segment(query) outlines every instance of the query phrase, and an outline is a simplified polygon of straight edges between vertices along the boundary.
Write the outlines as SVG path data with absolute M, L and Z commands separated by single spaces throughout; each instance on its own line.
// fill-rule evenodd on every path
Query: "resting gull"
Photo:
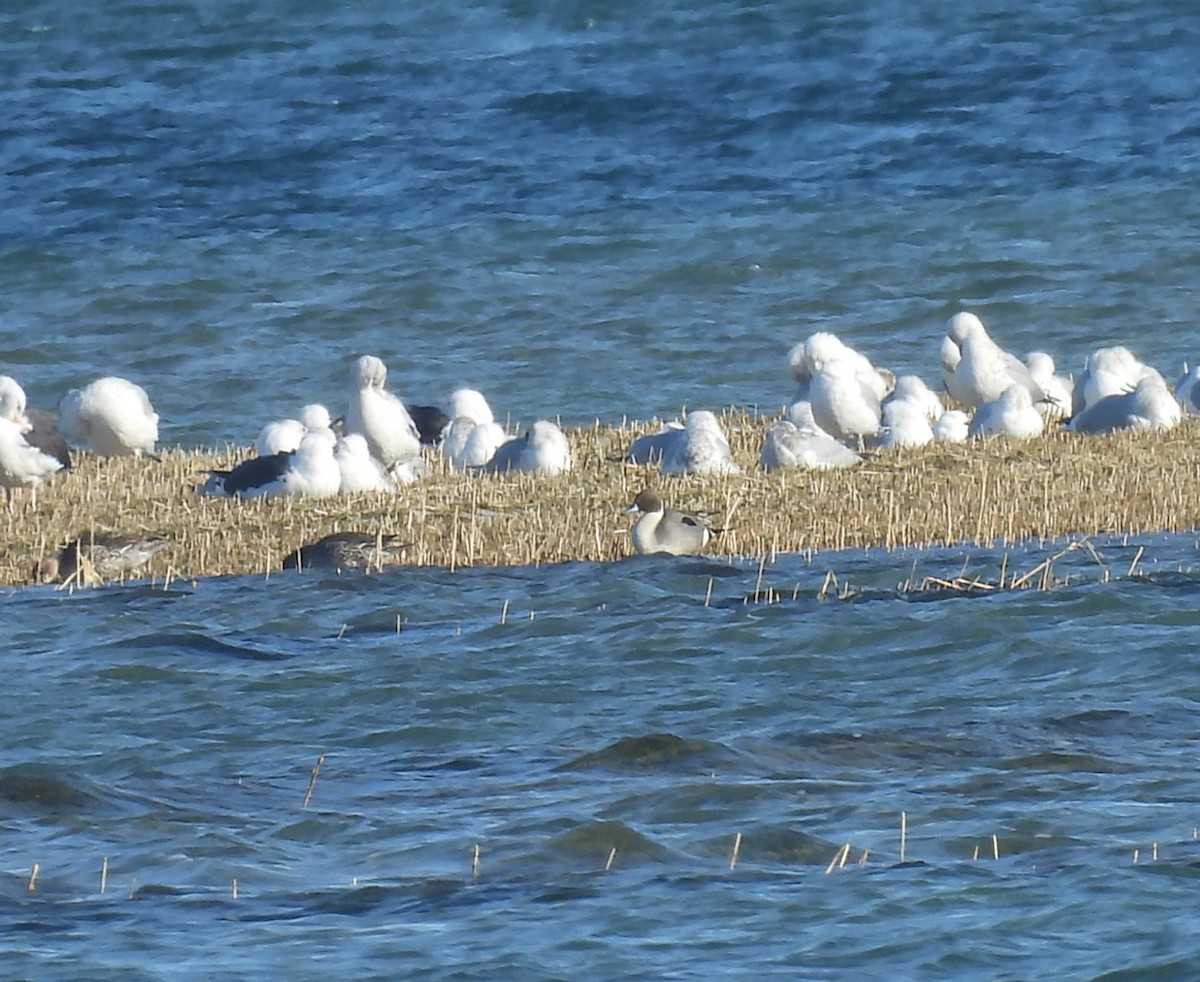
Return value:
M 1132 391 L 1103 397 L 1070 419 L 1066 428 L 1074 432 L 1090 434 L 1103 434 L 1126 428 L 1138 429 L 1169 430 L 1181 422 L 1181 410 L 1172 393 L 1160 375 L 1154 374 L 1143 377 Z
M 273 421 L 264 425 L 256 441 L 256 451 L 261 456 L 268 456 L 281 452 L 295 452 L 307 432 L 317 429 L 332 429 L 332 421 L 328 410 L 321 404 L 309 404 L 302 408 L 299 419 L 291 418 Z
M 760 466 L 765 470 L 793 468 L 816 469 L 832 469 L 853 466 L 863 461 L 859 454 L 822 431 L 813 423 L 800 425 L 791 418 L 776 420 L 767 428 L 759 461 Z M 790 412 L 794 412 L 797 406 L 808 407 L 807 402 L 794 403 Z M 804 410 L 799 410 L 802 419 Z M 811 420 L 810 410 L 807 417 Z
M 1022 385 L 1013 383 L 999 397 L 984 404 L 977 409 L 968 427 L 968 435 L 973 438 L 978 437 L 1004 436 L 1016 439 L 1030 439 L 1041 435 L 1044 427 L 1044 419 L 1035 406 L 1029 390 Z
M 553 422 L 546 420 L 537 420 L 524 435 L 512 438 L 499 447 L 491 459 L 482 469 L 489 473 L 505 473 L 511 471 L 522 473 L 552 476 L 567 472 L 571 469 L 572 461 L 569 443 L 563 431 Z
M 718 419 L 712 411 L 698 410 L 689 413 L 685 425 L 678 438 L 671 440 L 665 448 L 661 463 L 661 471 L 665 474 L 701 474 L 740 473 L 740 467 L 733 459 L 730 446 Z

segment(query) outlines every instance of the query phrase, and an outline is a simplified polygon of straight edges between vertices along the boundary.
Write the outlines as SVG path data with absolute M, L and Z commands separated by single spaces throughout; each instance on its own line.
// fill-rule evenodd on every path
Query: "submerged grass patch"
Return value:
M 662 477 L 656 468 L 614 463 L 634 437 L 654 429 L 658 423 L 590 426 L 567 430 L 576 461 L 572 473 L 554 478 L 449 473 L 432 453 L 429 477 L 394 492 L 321 499 L 240 500 L 202 497 L 195 492 L 211 468 L 227 467 L 252 453 L 243 447 L 212 451 L 165 450 L 159 460 L 81 456 L 72 472 L 57 476 L 39 490 L 36 508 L 20 493 L 12 508 L 0 513 L 0 582 L 26 584 L 36 561 L 77 536 L 108 533 L 158 535 L 168 540 L 140 575 L 157 578 L 272 572 L 292 550 L 331 532 L 361 531 L 401 537 L 404 563 L 447 567 L 614 560 L 632 553 L 624 509 L 640 489 L 651 484 L 675 507 L 708 510 L 723 532 L 708 549 L 713 554 L 771 556 L 774 552 L 970 542 L 999 543 L 1064 535 L 1190 529 L 1200 524 L 1198 423 L 1190 419 L 1171 433 L 1118 433 L 1106 438 L 1054 432 L 1024 443 L 997 441 L 882 452 L 852 470 L 761 472 L 756 465 L 767 418 L 732 409 L 722 419 L 743 475 Z

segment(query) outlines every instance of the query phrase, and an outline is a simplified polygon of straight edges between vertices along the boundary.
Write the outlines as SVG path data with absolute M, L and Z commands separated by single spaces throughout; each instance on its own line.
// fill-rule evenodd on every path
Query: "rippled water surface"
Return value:
M 1009 593 L 897 592 L 898 584 L 1028 573 L 1065 544 L 1011 553 L 953 550 L 782 557 L 767 566 L 694 560 L 456 571 L 393 569 L 379 576 L 300 574 L 204 581 L 168 590 L 127 586 L 73 594 L 31 588 L 4 596 L 8 657 L 0 774 L 6 967 L 16 977 L 210 977 L 286 969 L 297 977 L 431 975 L 438 977 L 582 977 L 740 977 L 751 967 L 783 976 L 1080 977 L 1122 967 L 1149 977 L 1186 977 L 1197 955 L 1189 913 L 1197 868 L 1196 683 L 1192 680 L 1196 542 L 1178 536 L 1098 543 L 1055 560 L 1055 589 Z M 826 868 L 847 842 L 846 866 Z
M 0 953 L 9 978 L 711 978 L 762 974 L 790 978 L 1191 978 L 1196 840 L 1195 540 L 1174 536 L 1097 542 L 1059 557 L 1052 591 L 896 593 L 899 582 L 1032 572 L 1068 542 L 1017 549 L 783 556 L 766 565 L 688 560 L 492 570 L 393 570 L 373 576 L 293 575 L 87 591 L 11 590 L 0 593 L 0 894 Z M 151 391 L 168 445 L 248 444 L 263 422 L 317 398 L 340 410 L 349 362 L 364 351 L 384 356 L 399 394 L 426 403 L 465 383 L 484 389 L 503 418 L 620 419 L 739 404 L 775 407 L 791 392 L 782 361 L 792 342 L 831 328 L 880 363 L 936 381 L 936 344 L 947 314 L 967 304 L 1014 350 L 1045 349 L 1074 371 L 1095 346 L 1120 342 L 1170 374 L 1194 345 L 1200 133 L 1200 12 L 1190 3 L 667 3 L 59 3 L 25 0 L 0 9 L 0 296 L 0 362 L 42 407 L 99 373 L 126 374 Z M 847 841 L 846 865 L 825 871 Z

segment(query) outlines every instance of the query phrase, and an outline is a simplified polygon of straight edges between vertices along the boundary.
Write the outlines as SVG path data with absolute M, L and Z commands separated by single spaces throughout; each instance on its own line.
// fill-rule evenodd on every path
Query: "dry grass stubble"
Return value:
M 881 453 L 851 471 L 762 473 L 755 465 L 767 419 L 732 409 L 722 417 L 743 475 L 662 477 L 655 468 L 614 463 L 631 440 L 658 424 L 596 425 L 568 430 L 575 457 L 574 472 L 557 478 L 448 474 L 434 453 L 428 478 L 392 493 L 321 499 L 238 500 L 200 497 L 194 490 L 214 467 L 228 467 L 251 451 L 165 451 L 159 460 L 82 456 L 73 470 L 40 489 L 36 510 L 21 493 L 11 510 L 0 513 L 0 580 L 7 584 L 27 583 L 35 561 L 80 534 L 114 532 L 163 536 L 170 544 L 153 557 L 144 574 L 155 579 L 274 572 L 291 550 L 331 532 L 351 530 L 397 534 L 410 544 L 405 561 L 420 565 L 523 565 L 575 560 L 606 561 L 629 555 L 628 519 L 621 513 L 641 487 L 654 484 L 672 506 L 708 510 L 724 532 L 709 549 L 717 554 L 762 556 L 781 551 L 1003 541 L 1114 531 L 1184 530 L 1200 525 L 1200 455 L 1195 418 L 1170 433 L 1119 433 L 1107 438 L 1056 432 L 1022 444 L 1004 441 Z

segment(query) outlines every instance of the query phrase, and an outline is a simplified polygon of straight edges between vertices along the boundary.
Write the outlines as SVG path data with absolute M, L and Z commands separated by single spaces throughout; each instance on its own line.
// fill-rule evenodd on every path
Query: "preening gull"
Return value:
M 707 410 L 698 410 L 689 413 L 685 425 L 678 438 L 671 440 L 666 447 L 661 462 L 661 471 L 665 474 L 681 474 L 686 473 L 701 474 L 740 473 L 740 468 L 733 459 L 729 443 L 715 414 Z
M 862 449 L 864 438 L 878 433 L 881 425 L 880 401 L 874 390 L 864 382 L 851 361 L 835 360 L 821 365 L 812 377 L 809 389 L 809 400 L 816 423 L 834 438 L 846 442 L 854 441 Z
M 168 544 L 166 538 L 144 535 L 96 533 L 82 534 L 61 549 L 57 554 L 43 558 L 35 567 L 34 578 L 39 583 L 68 582 L 86 585 L 109 580 L 124 579 L 141 569 L 154 555 Z
M 1015 356 L 1003 350 L 989 335 L 980 319 L 972 313 L 961 312 L 951 317 L 948 324 L 947 335 L 958 348 L 961 356 L 953 371 L 957 391 L 956 400 L 972 409 L 997 399 L 1012 385 L 1017 384 L 1026 389 L 1034 402 L 1042 397 L 1042 392 L 1032 378 L 1026 365 Z M 943 352 L 943 365 L 947 361 Z
M 1067 423 L 1067 430 L 1089 434 L 1103 434 L 1126 428 L 1160 430 L 1169 430 L 1181 421 L 1181 410 L 1172 393 L 1160 375 L 1154 373 L 1143 377 L 1132 391 L 1103 397 L 1080 412 Z
M 563 431 L 553 422 L 546 420 L 537 420 L 523 436 L 512 438 L 499 447 L 492 458 L 482 469 L 489 473 L 503 473 L 511 471 L 552 476 L 571 470 L 572 462 L 569 443 Z
M 59 427 L 65 437 L 101 456 L 138 456 L 144 453 L 152 453 L 158 438 L 158 418 L 145 391 L 141 386 L 122 378 L 109 376 L 95 381 L 80 389 L 71 390 L 59 403 Z
M 688 512 L 666 507 L 658 494 L 651 489 L 643 489 L 625 512 L 629 514 L 640 513 L 641 517 L 631 527 L 631 536 L 635 550 L 640 554 L 664 553 L 674 555 L 694 555 L 700 553 L 716 532 L 711 527 L 711 522 L 707 512 Z
M 1072 379 L 1056 374 L 1055 365 L 1052 356 L 1045 352 L 1035 351 L 1027 354 L 1025 361 L 1033 380 L 1042 393 L 1041 398 L 1035 402 L 1035 406 L 1046 420 L 1060 420 L 1071 415 L 1073 410 L 1074 384 Z
M 401 540 L 399 536 L 349 531 L 329 534 L 314 542 L 302 546 L 287 556 L 283 562 L 283 569 L 360 569 L 381 568 L 385 565 L 400 562 L 408 545 Z
M 1014 383 L 1002 393 L 999 398 L 985 403 L 977 409 L 968 427 L 968 436 L 975 437 L 1005 436 L 1015 439 L 1031 439 L 1042 434 L 1045 420 L 1035 407 L 1029 389 Z
M 389 470 L 408 461 L 420 453 L 420 437 L 416 426 L 401 400 L 384 388 L 387 376 L 386 366 L 377 356 L 364 355 L 355 362 L 351 374 L 352 391 L 349 408 L 345 418 L 345 432 L 350 433 L 361 433 L 366 439 L 371 452 Z
M 951 400 L 960 405 L 969 406 L 966 383 L 955 374 L 957 367 L 962 357 L 958 344 L 947 334 L 942 339 L 940 346 L 940 359 L 944 389 Z
M 847 345 L 832 332 L 816 332 L 792 348 L 788 357 L 789 372 L 798 384 L 798 389 L 792 401 L 811 400 L 810 389 L 813 376 L 825 365 L 834 361 L 848 362 L 863 385 L 873 393 L 877 402 L 882 401 L 890 390 L 894 381 L 890 372 L 875 367 L 866 356 Z

